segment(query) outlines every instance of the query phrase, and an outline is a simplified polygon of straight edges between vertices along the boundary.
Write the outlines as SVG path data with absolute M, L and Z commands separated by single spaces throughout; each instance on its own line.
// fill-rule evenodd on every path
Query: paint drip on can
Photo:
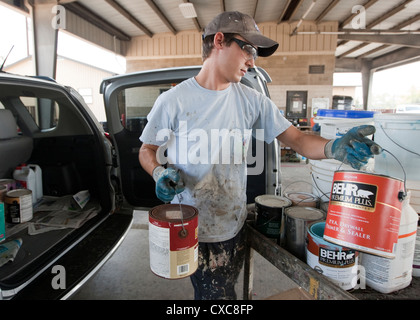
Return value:
M 178 204 L 166 204 L 152 208 L 149 212 L 149 237 L 150 267 L 152 272 L 161 277 L 168 279 L 179 279 L 189 276 L 195 272 L 198 266 L 198 210 L 194 207 L 187 205 L 182 205 L 182 209 Z

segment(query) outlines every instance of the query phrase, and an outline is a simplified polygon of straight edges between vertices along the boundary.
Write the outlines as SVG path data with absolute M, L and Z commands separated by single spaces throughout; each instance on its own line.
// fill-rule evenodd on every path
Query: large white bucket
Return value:
M 403 166 L 408 179 L 420 181 L 420 172 L 419 168 L 420 158 L 420 114 L 374 114 L 374 122 L 376 130 L 374 139 L 382 148 L 387 150 L 399 160 L 401 165 L 397 161 L 396 159 L 387 152 L 383 152 L 379 155 L 375 156 L 375 172 L 402 179 L 404 179 L 404 175 L 401 166 Z
M 373 118 L 375 112 L 370 111 L 356 110 L 348 110 L 326 109 L 318 109 L 317 115 L 314 119 L 314 122 L 320 124 L 320 136 L 329 139 L 333 139 L 341 137 L 349 130 L 354 127 L 367 124 L 374 125 Z
M 406 184 L 407 190 L 411 192 L 410 203 L 411 207 L 420 215 L 420 181 L 411 180 L 407 180 Z
M 334 172 L 338 170 L 352 170 L 351 166 L 349 166 L 339 161 L 331 159 L 325 159 L 323 160 L 309 160 L 311 167 L 312 189 L 312 193 L 318 196 L 323 201 L 329 201 L 329 197 L 331 192 L 332 183 L 333 183 Z

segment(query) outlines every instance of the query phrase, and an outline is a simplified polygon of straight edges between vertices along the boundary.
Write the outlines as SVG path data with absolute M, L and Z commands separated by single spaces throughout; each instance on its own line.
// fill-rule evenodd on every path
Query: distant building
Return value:
M 105 108 L 104 110 L 103 98 L 99 91 L 100 85 L 103 79 L 113 75 L 111 72 L 70 59 L 58 56 L 57 61 L 56 81 L 61 84 L 73 87 L 75 89 L 82 95 L 86 103 L 91 109 L 99 121 L 102 122 L 106 121 Z M 31 55 L 4 68 L 5 71 L 10 73 L 22 75 L 35 75 L 34 64 Z

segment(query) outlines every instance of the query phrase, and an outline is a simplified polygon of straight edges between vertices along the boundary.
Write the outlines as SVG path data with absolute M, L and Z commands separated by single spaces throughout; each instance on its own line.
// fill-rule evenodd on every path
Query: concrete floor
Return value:
M 189 278 L 174 280 L 170 280 L 159 278 L 150 271 L 149 262 L 148 227 L 148 211 L 134 211 L 134 219 L 133 224 L 124 241 L 114 254 L 105 264 L 71 299 L 78 300 L 100 300 L 104 299 L 113 300 L 193 300 L 193 289 Z M 264 299 L 278 293 L 297 287 L 297 285 L 255 251 L 254 260 L 253 300 Z M 309 165 L 304 163 L 283 163 L 281 167 L 282 187 L 284 191 L 294 191 L 311 192 L 312 188 L 310 184 L 311 179 Z M 236 288 L 238 299 L 243 299 L 243 271 L 238 280 Z

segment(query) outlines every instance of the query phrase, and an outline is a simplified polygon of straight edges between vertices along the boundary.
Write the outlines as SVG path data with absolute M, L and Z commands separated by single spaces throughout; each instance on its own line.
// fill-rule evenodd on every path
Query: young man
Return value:
M 313 159 L 334 158 L 351 164 L 357 168 L 366 163 L 372 155 L 370 148 L 374 142 L 364 137 L 373 133 L 375 127 L 367 126 L 353 129 L 343 138 L 330 141 L 318 136 L 303 134 L 281 115 L 278 109 L 269 98 L 239 83 L 248 69 L 253 67 L 258 56 L 270 56 L 278 48 L 278 43 L 262 35 L 255 22 L 250 16 L 237 12 L 224 12 L 213 19 L 203 33 L 203 66 L 198 75 L 181 83 L 158 97 L 148 119 L 148 123 L 140 138 L 143 143 L 139 155 L 140 164 L 156 180 L 156 194 L 164 202 L 177 202 L 176 193 L 182 193 L 184 203 L 196 207 L 199 211 L 199 268 L 191 277 L 196 299 L 236 299 L 234 287 L 241 269 L 244 257 L 243 228 L 246 217 L 246 151 L 250 137 L 250 129 L 263 129 L 263 139 L 269 144 L 276 138 L 307 158 Z M 166 169 L 161 165 L 162 149 L 167 149 Z M 240 143 L 231 143 L 232 138 Z

